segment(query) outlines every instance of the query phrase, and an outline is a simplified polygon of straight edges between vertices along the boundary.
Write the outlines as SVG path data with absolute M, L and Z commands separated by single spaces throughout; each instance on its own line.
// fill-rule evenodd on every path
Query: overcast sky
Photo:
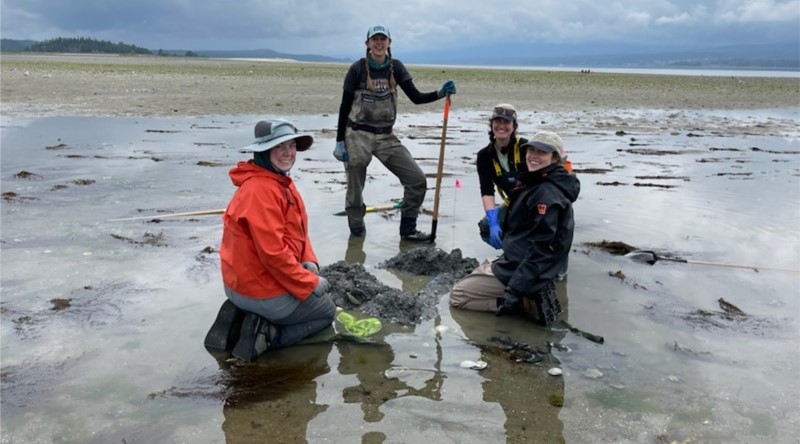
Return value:
M 402 59 L 402 52 L 445 51 L 493 44 L 500 48 L 512 42 L 532 43 L 663 44 L 690 46 L 753 43 L 796 42 L 800 39 L 800 0 L 714 0 L 700 1 L 678 0 L 514 0 L 503 2 L 492 0 L 409 0 L 376 2 L 359 0 L 0 0 L 0 32 L 3 38 L 43 40 L 56 37 L 88 37 L 132 44 L 151 49 L 217 50 L 254 49 L 272 49 L 280 52 L 354 58 L 362 55 L 367 27 L 374 23 L 385 23 L 392 32 L 394 54 Z

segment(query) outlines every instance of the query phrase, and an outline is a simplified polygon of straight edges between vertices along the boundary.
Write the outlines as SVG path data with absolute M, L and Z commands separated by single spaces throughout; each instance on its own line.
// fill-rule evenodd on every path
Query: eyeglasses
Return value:
M 493 119 L 494 117 L 505 116 L 513 118 L 511 119 L 516 119 L 516 111 L 514 110 L 499 107 L 495 107 L 493 111 Z

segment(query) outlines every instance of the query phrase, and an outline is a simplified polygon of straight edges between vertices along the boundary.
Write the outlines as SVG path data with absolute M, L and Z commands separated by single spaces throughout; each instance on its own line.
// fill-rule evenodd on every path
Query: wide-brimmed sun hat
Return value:
M 550 131 L 539 131 L 530 139 L 526 143 L 521 146 L 524 147 L 532 147 L 545 152 L 556 152 L 563 158 L 565 153 L 563 140 L 557 133 Z
M 490 120 L 501 118 L 510 122 L 515 122 L 517 118 L 517 113 L 515 108 L 512 104 L 502 103 L 497 105 L 493 108 L 493 112 Z
M 255 140 L 252 144 L 240 149 L 240 152 L 262 152 L 270 149 L 284 142 L 295 139 L 297 151 L 304 151 L 310 148 L 313 142 L 313 136 L 304 134 L 298 134 L 296 129 L 293 124 L 286 120 L 282 119 L 268 119 L 260 121 L 256 124 L 254 132 L 255 136 Z
M 367 34 L 367 39 L 369 39 L 376 35 L 381 34 L 387 37 L 387 38 L 391 38 L 390 32 L 387 26 L 380 24 L 375 24 L 377 25 L 369 26 Z

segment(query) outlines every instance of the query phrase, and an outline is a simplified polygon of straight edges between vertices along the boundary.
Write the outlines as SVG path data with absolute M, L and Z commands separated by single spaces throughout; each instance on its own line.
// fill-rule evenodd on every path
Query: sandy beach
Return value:
M 193 116 L 273 114 L 337 114 L 341 97 L 341 87 L 348 65 L 302 62 L 118 56 L 110 55 L 49 55 L 3 54 L 0 64 L 2 79 L 0 95 L 3 115 Z M 419 90 L 426 91 L 437 89 L 445 80 L 455 79 L 458 90 L 453 102 L 454 109 L 485 110 L 500 102 L 511 102 L 523 111 L 580 111 L 610 109 L 762 109 L 796 107 L 800 102 L 800 82 L 793 78 L 725 77 L 595 73 L 585 74 L 580 72 L 418 67 L 409 67 Z M 416 106 L 400 93 L 400 112 L 412 113 L 440 110 L 440 103 Z

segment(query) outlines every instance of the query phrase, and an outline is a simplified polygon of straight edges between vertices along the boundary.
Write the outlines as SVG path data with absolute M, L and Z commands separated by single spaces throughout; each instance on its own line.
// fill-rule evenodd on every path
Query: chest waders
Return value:
M 521 137 L 517 136 L 513 149 L 513 164 L 515 168 L 521 162 L 520 145 L 520 138 Z M 511 173 L 511 165 L 509 165 L 509 173 L 504 173 L 499 162 L 495 156 L 493 159 L 493 164 L 496 176 L 501 177 L 505 174 Z M 509 205 L 509 199 L 508 197 L 501 187 L 497 187 L 498 192 L 504 204 L 507 206 Z

